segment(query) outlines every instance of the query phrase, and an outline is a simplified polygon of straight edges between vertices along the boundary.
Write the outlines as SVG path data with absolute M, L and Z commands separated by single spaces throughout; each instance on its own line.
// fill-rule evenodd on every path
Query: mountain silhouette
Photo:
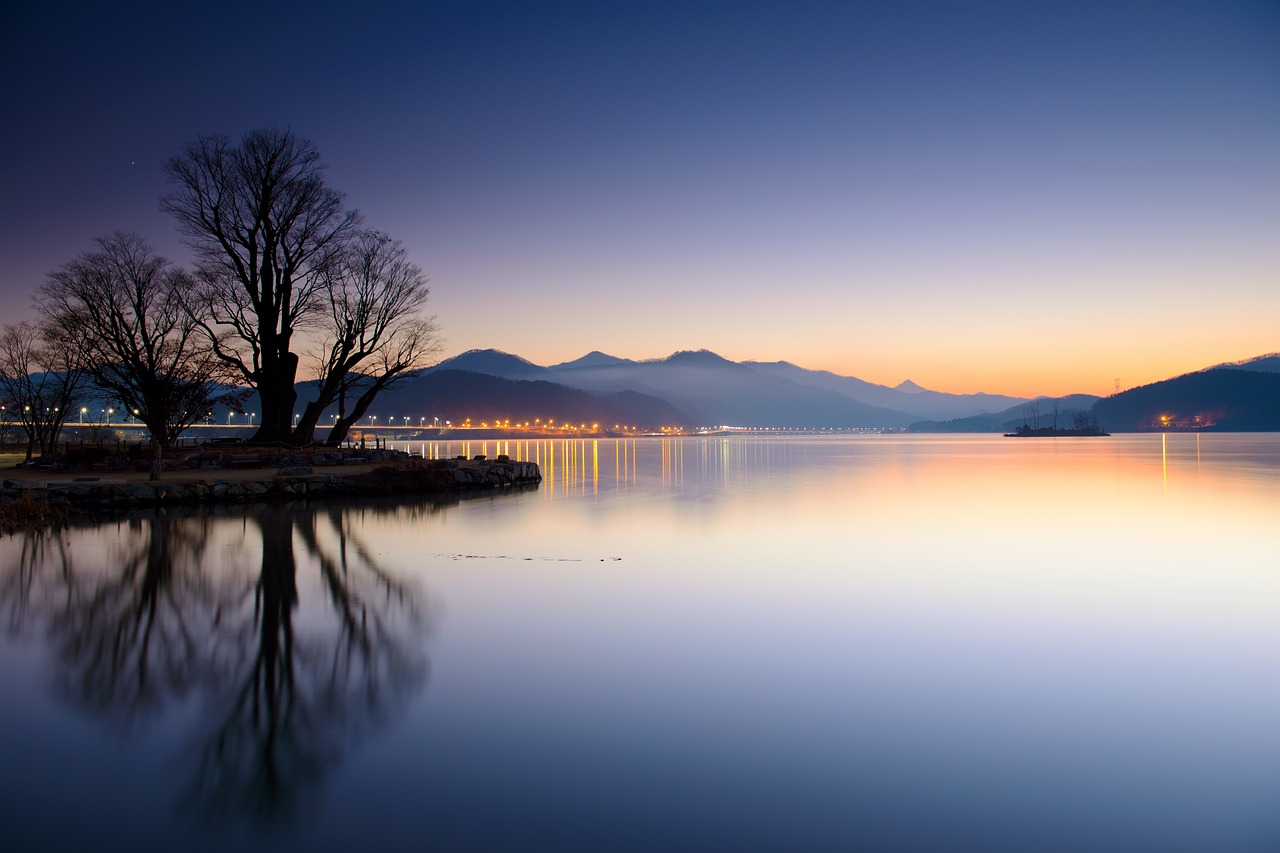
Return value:
M 1234 367 L 1221 367 L 1184 375 L 1132 389 L 1098 401 L 1092 410 L 1102 427 L 1113 431 L 1127 430 L 1198 429 L 1244 431 L 1280 431 L 1280 373 L 1246 370 Z
M 596 351 L 549 368 L 496 349 L 474 349 L 448 359 L 383 391 L 368 414 L 379 423 L 416 424 L 471 418 L 473 422 L 534 419 L 628 425 L 648 429 L 661 426 L 704 427 L 727 426 L 805 428 L 910 428 L 914 431 L 1005 432 L 1029 420 L 1030 406 L 1038 406 L 1041 422 L 1051 418 L 1054 401 L 982 393 L 950 394 L 930 390 L 908 380 L 893 388 L 830 372 L 804 369 L 789 362 L 734 362 L 708 350 L 680 350 L 664 358 L 636 361 Z M 1068 422 L 1076 412 L 1090 412 L 1104 429 L 1115 431 L 1188 428 L 1234 430 L 1279 430 L 1280 354 L 1273 353 L 1142 386 L 1102 399 L 1087 394 L 1058 397 L 1059 420 Z M 223 404 L 210 407 L 212 423 L 244 423 L 248 413 L 259 409 L 252 394 L 231 412 Z M 86 421 L 104 420 L 109 403 L 90 391 Z M 315 396 L 314 382 L 298 383 L 299 408 Z M 117 409 L 112 423 L 127 420 L 127 414 Z

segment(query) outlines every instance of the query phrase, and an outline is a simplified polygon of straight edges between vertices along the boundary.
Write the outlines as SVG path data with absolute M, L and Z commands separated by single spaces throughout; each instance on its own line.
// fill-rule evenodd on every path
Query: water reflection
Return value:
M 224 828 L 240 823 L 261 827 L 290 822 L 315 804 L 327 774 L 365 736 L 394 717 L 426 680 L 424 639 L 429 627 L 423 594 L 413 579 L 385 569 L 355 531 L 342 506 L 333 503 L 318 510 L 296 505 L 259 507 L 238 516 L 154 514 L 119 523 L 115 538 L 82 530 L 31 533 L 23 538 L 17 562 L 4 572 L 1 590 L 10 628 L 17 634 L 44 632 L 52 651 L 55 691 L 62 700 L 124 736 L 195 698 L 199 709 L 183 737 L 178 763 L 183 782 L 177 804 L 183 815 Z M 100 552 L 103 539 L 114 542 L 107 553 Z M 386 505 L 369 511 L 398 512 Z
M 293 831 L 256 834 L 261 849 L 409 849 L 427 838 L 448 849 L 790 849 L 983 849 L 1274 849 L 1280 754 L 1275 506 L 1280 495 L 1280 437 L 1146 434 L 1095 441 L 910 436 L 581 440 L 525 444 L 550 476 L 524 500 L 485 495 L 455 509 L 418 502 L 249 511 L 215 518 L 148 518 L 50 537 L 0 538 L 0 604 L 17 639 L 0 645 L 0 671 L 9 686 L 0 714 L 5 841 L 29 849 L 131 848 L 140 827 L 153 828 L 156 849 L 231 848 L 191 819 L 260 828 L 306 813 Z M 433 601 L 448 602 L 448 628 L 431 647 L 431 692 L 424 694 L 426 634 L 441 613 Z M 132 737 L 128 751 L 84 728 L 85 717 Z M 29 686 L 53 671 L 59 708 Z M 412 581 L 429 565 L 432 598 Z

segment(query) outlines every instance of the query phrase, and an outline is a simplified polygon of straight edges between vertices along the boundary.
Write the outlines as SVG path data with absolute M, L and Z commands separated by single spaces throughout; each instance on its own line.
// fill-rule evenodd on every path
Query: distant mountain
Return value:
M 1040 397 L 999 412 L 940 421 L 928 420 L 916 422 L 908 426 L 908 431 L 926 433 L 969 433 L 1010 432 L 1025 424 L 1035 427 L 1052 427 L 1055 423 L 1064 428 L 1072 425 L 1074 416 L 1078 414 L 1090 414 L 1093 406 L 1100 398 L 1093 395 L 1075 394 L 1059 398 Z M 1057 408 L 1055 419 L 1055 404 Z
M 932 391 L 908 380 L 893 388 L 825 371 L 806 370 L 788 362 L 734 362 L 708 350 L 682 350 L 660 359 L 633 361 L 594 351 L 578 359 L 544 368 L 517 356 L 491 349 L 473 350 L 443 362 L 432 370 L 460 370 L 511 379 L 542 379 L 603 396 L 627 391 L 662 400 L 693 419 L 690 425 L 778 426 L 783 427 L 903 427 L 923 419 L 941 421 L 998 413 L 1029 402 L 1024 398 L 982 393 L 961 395 Z
M 601 394 L 627 390 L 660 397 L 695 419 L 693 426 L 714 426 L 718 425 L 808 428 L 845 427 L 903 427 L 914 419 L 910 414 L 868 404 L 841 393 L 759 371 L 753 364 L 733 362 L 706 350 L 677 352 L 666 358 L 640 362 L 595 360 L 587 366 L 558 365 L 551 374 L 557 382 Z
M 720 368 L 732 369 L 741 366 L 737 363 L 733 362 L 705 349 L 689 351 L 678 351 L 664 359 L 655 359 L 645 363 L 652 364 L 660 364 L 669 367 Z
M 914 422 L 908 426 L 907 431 L 914 433 L 1002 433 L 1010 429 L 1001 418 L 991 415 L 978 415 L 968 417 L 952 419 L 943 421 L 927 420 Z
M 441 361 L 429 371 L 455 370 L 514 379 L 543 378 L 549 372 L 547 368 L 534 364 L 520 357 L 494 349 L 473 349 L 451 358 Z
M 552 372 L 559 370 L 572 370 L 587 369 L 595 367 L 610 367 L 636 363 L 629 360 L 616 357 L 597 351 L 592 351 L 586 355 L 573 361 L 551 366 L 547 369 Z
M 784 361 L 766 363 L 745 362 L 760 372 L 785 378 L 797 383 L 826 389 L 868 404 L 892 409 L 922 418 L 940 420 L 965 417 L 994 412 L 1027 402 L 1026 398 L 981 393 L 960 395 L 928 390 L 909 380 L 894 388 L 824 371 L 808 370 Z
M 474 423 L 499 420 L 576 422 L 649 426 L 691 424 L 690 417 L 663 400 L 636 393 L 600 396 L 544 380 L 516 380 L 464 371 L 446 369 L 427 372 L 394 385 L 378 397 L 370 411 L 381 423 L 396 422 L 406 416 L 410 425 L 421 419 L 460 422 L 468 418 Z
M 1132 389 L 1098 401 L 1093 407 L 1093 412 L 1102 428 L 1115 431 L 1192 428 L 1240 431 L 1280 431 L 1280 373 L 1221 367 L 1189 374 Z

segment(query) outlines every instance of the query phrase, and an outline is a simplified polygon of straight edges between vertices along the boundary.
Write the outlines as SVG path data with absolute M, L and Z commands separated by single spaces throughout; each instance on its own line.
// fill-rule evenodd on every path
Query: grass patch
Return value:
M 0 532 L 9 533 L 13 532 L 63 526 L 71 519 L 71 508 L 64 504 L 52 505 L 44 495 L 38 495 L 31 491 L 21 491 L 12 503 L 0 504 Z

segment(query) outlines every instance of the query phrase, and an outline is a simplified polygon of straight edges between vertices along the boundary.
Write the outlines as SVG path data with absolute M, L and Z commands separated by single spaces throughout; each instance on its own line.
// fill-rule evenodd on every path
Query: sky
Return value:
M 331 182 L 371 225 L 400 240 L 427 276 L 447 355 L 494 347 L 549 366 L 596 350 L 638 360 L 704 347 L 732 360 L 785 361 L 893 386 L 907 378 L 936 391 L 1023 394 L 1105 393 L 1280 350 L 1280 4 L 1273 1 L 881 2 L 502 2 L 113 4 L 7 4 L 0 14 L 0 322 L 34 318 L 29 299 L 46 275 L 115 229 L 137 231 L 176 263 L 191 259 L 171 220 L 158 210 L 166 161 L 199 135 L 283 126 L 316 144 Z

